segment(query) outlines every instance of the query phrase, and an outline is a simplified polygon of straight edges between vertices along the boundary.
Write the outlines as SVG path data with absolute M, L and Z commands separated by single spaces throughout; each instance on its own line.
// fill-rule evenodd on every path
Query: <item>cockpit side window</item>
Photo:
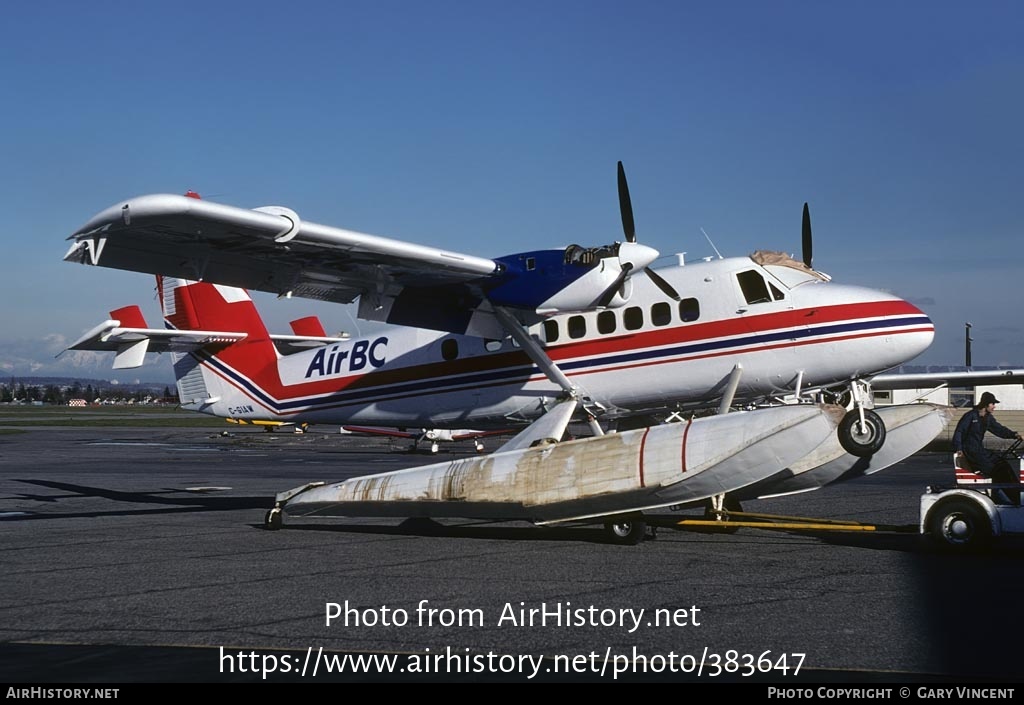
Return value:
M 738 273 L 737 278 L 747 304 L 751 304 L 763 303 L 772 301 L 767 285 L 763 276 L 758 272 L 754 270 L 750 270 Z
M 785 295 L 776 284 L 759 272 L 754 270 L 749 270 L 736 275 L 745 299 L 748 304 L 756 304 L 783 300 Z

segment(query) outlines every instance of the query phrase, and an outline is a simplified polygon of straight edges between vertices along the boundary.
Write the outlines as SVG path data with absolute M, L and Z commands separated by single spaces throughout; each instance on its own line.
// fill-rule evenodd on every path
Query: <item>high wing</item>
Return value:
M 637 243 L 624 173 L 620 162 L 619 182 L 625 241 L 591 247 L 573 245 L 488 259 L 304 221 L 291 209 L 275 206 L 249 209 L 203 201 L 194 192 L 184 196 L 161 194 L 136 197 L 105 209 L 68 238 L 73 242 L 64 257 L 66 261 L 215 283 L 264 292 L 341 303 L 359 302 L 358 316 L 365 319 L 496 339 L 504 337 L 512 316 L 517 324 L 530 324 L 559 313 L 624 306 L 631 293 L 630 278 L 641 273 L 676 301 L 680 295 L 648 266 L 660 255 L 655 249 Z M 501 323 L 495 308 L 508 310 Z
M 275 206 L 252 210 L 171 194 L 155 194 L 129 199 L 97 214 L 69 238 L 73 243 L 63 259 L 67 261 L 218 283 L 254 290 L 348 304 L 361 296 L 361 311 L 378 312 L 373 318 L 405 289 L 430 288 L 459 284 L 492 276 L 502 268 L 495 261 L 303 221 L 290 209 Z

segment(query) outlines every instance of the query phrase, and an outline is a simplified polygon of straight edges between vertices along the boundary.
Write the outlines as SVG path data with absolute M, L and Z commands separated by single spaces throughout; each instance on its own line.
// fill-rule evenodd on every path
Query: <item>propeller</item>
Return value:
M 658 252 L 652 248 L 642 245 L 637 242 L 633 212 L 628 186 L 622 162 L 617 163 L 617 179 L 620 213 L 626 242 L 617 245 L 616 254 L 621 264 L 621 272 L 602 294 L 596 304 L 607 307 L 633 270 L 643 269 L 649 278 L 664 294 L 677 301 L 682 298 L 667 281 L 647 266 L 659 256 Z
M 812 265 L 813 245 L 808 203 L 806 201 L 803 206 L 802 225 L 802 256 L 803 262 L 809 269 L 813 269 Z
M 665 294 L 676 301 L 680 301 L 681 297 L 675 289 L 665 280 L 652 269 L 646 269 L 645 271 L 649 279 Z
M 622 265 L 621 270 L 615 281 L 605 290 L 597 301 L 597 305 L 603 307 L 607 307 L 627 278 L 633 267 L 631 263 L 625 261 Z
M 624 234 L 627 242 L 636 243 L 635 226 L 629 192 L 623 165 L 621 161 L 618 161 L 617 168 L 617 177 L 620 211 Z

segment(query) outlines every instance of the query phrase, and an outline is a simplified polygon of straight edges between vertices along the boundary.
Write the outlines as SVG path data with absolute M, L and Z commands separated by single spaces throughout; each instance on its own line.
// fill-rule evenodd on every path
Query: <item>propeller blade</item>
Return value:
M 805 202 L 803 209 L 802 224 L 802 252 L 803 262 L 808 268 L 812 268 L 812 257 L 813 253 L 812 240 L 812 234 L 810 220 L 808 203 Z
M 680 296 L 672 286 L 652 269 L 646 269 L 645 271 L 649 279 L 664 293 L 671 298 L 677 301 L 681 300 Z
M 635 225 L 629 192 L 622 162 L 618 161 L 618 190 L 620 210 L 624 234 L 627 242 L 636 243 Z
M 597 305 L 601 307 L 607 307 L 627 278 L 633 266 L 630 262 L 623 263 L 621 271 L 614 281 L 602 294 L 597 301 Z

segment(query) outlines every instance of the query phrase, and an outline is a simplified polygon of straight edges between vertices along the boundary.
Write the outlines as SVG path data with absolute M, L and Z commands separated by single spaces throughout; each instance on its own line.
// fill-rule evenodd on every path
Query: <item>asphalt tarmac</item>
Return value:
M 747 511 L 860 521 L 888 529 L 874 532 L 785 531 L 743 528 L 732 534 L 666 530 L 637 546 L 610 545 L 599 527 L 539 528 L 525 524 L 446 520 L 434 528 L 386 518 L 287 523 L 283 531 L 266 531 L 262 521 L 275 493 L 314 480 L 332 480 L 470 454 L 471 443 L 434 455 L 407 453 L 404 442 L 339 435 L 317 429 L 306 435 L 233 428 L 229 437 L 204 428 L 34 428 L 0 436 L 0 681 L 7 683 L 86 683 L 298 681 L 707 681 L 799 683 L 960 682 L 1012 683 L 1022 681 L 1016 627 L 1024 554 L 1023 542 L 1009 538 L 983 554 L 953 555 L 937 550 L 917 534 L 919 496 L 927 485 L 951 480 L 949 454 L 920 454 L 881 473 L 811 493 L 744 504 Z

